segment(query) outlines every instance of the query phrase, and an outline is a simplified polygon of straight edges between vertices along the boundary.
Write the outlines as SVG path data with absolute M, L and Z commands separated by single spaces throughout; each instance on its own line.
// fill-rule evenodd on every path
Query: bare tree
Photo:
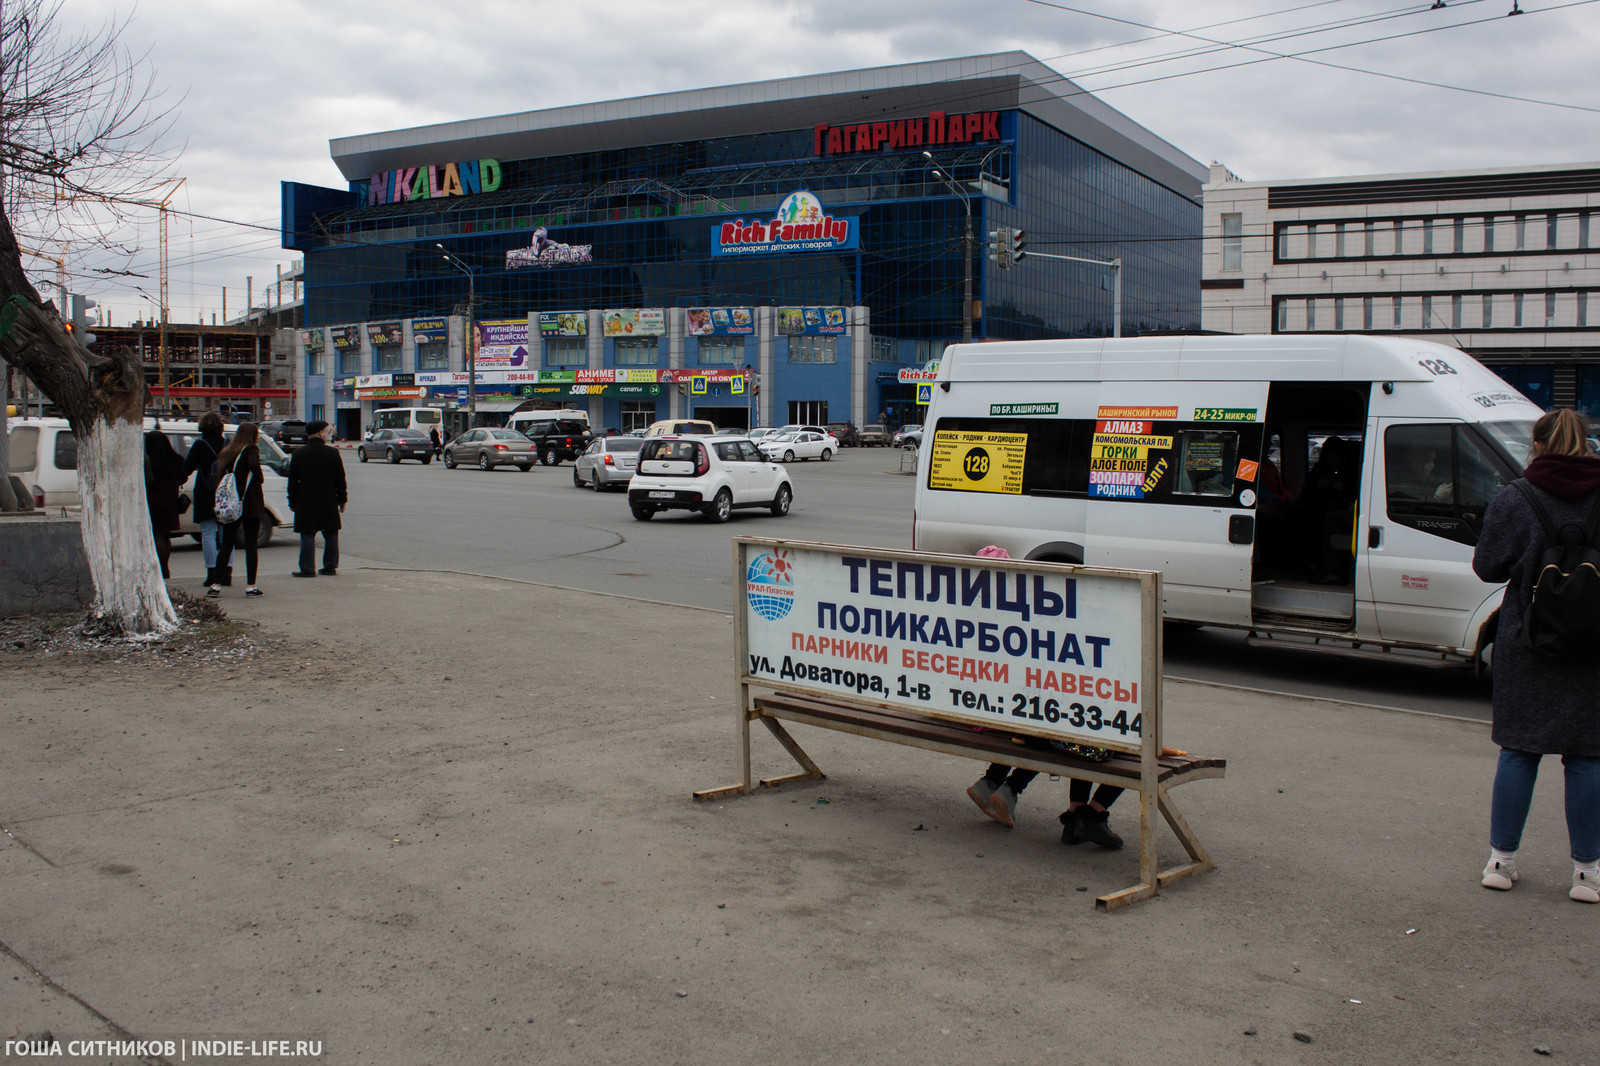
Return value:
M 114 19 L 97 29 L 83 29 L 63 15 L 58 0 L 0 0 L 0 356 L 24 371 L 67 417 L 80 443 L 78 468 L 84 545 L 97 593 L 92 613 L 129 634 L 163 633 L 178 622 L 160 574 L 143 487 L 142 419 L 148 396 L 141 361 L 129 350 L 94 355 L 71 339 L 53 305 L 42 301 L 22 265 L 19 238 L 33 245 L 104 240 L 129 208 L 167 183 L 171 156 L 162 150 L 173 111 L 161 107 L 148 54 L 135 55 L 121 42 L 128 21 Z

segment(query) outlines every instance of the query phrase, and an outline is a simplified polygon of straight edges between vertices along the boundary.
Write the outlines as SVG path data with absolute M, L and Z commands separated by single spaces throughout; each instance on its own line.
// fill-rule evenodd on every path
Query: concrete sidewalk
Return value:
M 1013 832 L 982 817 L 964 795 L 980 764 L 797 726 L 797 735 L 830 779 L 705 806 L 689 793 L 734 778 L 732 620 L 723 614 L 479 578 L 346 567 L 336 579 L 288 580 L 293 553 L 271 550 L 263 561 L 264 599 L 245 601 L 238 582 L 223 604 L 264 646 L 257 659 L 181 665 L 6 651 L 0 784 L 0 1035 L 320 1035 L 330 1062 L 416 1063 L 1219 1062 L 1417 1063 L 1522 1061 L 1547 1045 L 1563 1063 L 1600 1063 L 1594 996 L 1600 908 L 1572 903 L 1557 763 L 1549 764 L 1524 843 L 1523 882 L 1509 895 L 1480 889 L 1494 751 L 1486 726 L 1188 684 L 1167 686 L 1168 743 L 1231 760 L 1228 778 L 1186 785 L 1174 795 L 1220 868 L 1122 912 L 1097 914 L 1092 898 L 1137 880 L 1137 854 L 1058 844 L 1065 787 L 1042 778 L 1025 794 Z M 755 739 L 758 774 L 788 773 L 788 758 L 764 733 Z M 1112 824 L 1136 834 L 1131 805 Z

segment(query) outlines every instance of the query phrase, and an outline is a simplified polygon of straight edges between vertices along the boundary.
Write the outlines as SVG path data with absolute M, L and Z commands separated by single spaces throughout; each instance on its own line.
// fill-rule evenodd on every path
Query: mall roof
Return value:
M 1021 110 L 1173 190 L 1196 198 L 1209 173 L 1206 167 L 1025 52 L 1001 53 L 723 86 L 540 110 L 332 139 L 329 144 L 333 160 L 347 180 L 360 180 L 377 171 L 471 158 L 531 159 L 618 148 L 809 128 L 818 123 L 839 124 L 921 116 L 931 111 Z

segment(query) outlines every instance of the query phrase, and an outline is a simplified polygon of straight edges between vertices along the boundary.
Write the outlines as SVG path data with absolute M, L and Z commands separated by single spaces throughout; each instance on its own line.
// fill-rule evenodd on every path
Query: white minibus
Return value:
M 415 429 L 425 434 L 435 429 L 444 434 L 442 409 L 434 407 L 396 407 L 376 410 L 373 416 L 373 422 L 369 429 L 369 434 L 384 429 Z
M 1306 637 L 1343 647 L 1412 648 L 1478 660 L 1492 638 L 1502 587 L 1480 582 L 1470 565 L 1488 501 L 1528 462 L 1536 406 L 1468 355 L 1428 342 L 1354 335 L 1321 337 L 1215 336 L 990 343 L 949 347 L 938 369 L 919 457 L 913 526 L 915 549 L 966 554 L 995 543 L 1013 557 L 1160 571 L 1166 620 Z

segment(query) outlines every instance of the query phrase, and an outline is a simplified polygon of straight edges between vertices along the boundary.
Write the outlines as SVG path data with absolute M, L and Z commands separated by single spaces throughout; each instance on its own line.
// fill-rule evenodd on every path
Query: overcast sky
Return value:
M 254 276 L 255 297 L 294 256 L 278 246 L 280 180 L 344 187 L 327 149 L 330 138 L 452 120 L 741 82 L 1017 49 L 1027 51 L 1202 163 L 1219 161 L 1247 180 L 1258 180 L 1595 161 L 1595 120 L 1600 117 L 1600 2 L 1515 0 L 1525 13 L 1508 18 L 1514 0 L 1449 0 L 1445 6 L 1389 0 L 1268 0 L 1195 4 L 1187 0 L 1078 0 L 1050 4 L 1009 0 L 734 0 L 449 0 L 141 0 L 66 0 L 63 18 L 90 24 L 133 12 L 123 40 L 137 53 L 146 50 L 169 100 L 183 98 L 173 136 L 183 146 L 174 171 L 188 180 L 174 202 L 178 209 L 229 221 L 174 216 L 171 231 L 170 300 L 173 320 L 220 319 L 224 285 L 231 317 L 243 307 L 246 277 Z M 134 254 L 70 250 L 69 288 L 94 295 L 119 326 L 147 312 L 135 283 L 156 294 L 158 227 L 153 213 L 130 239 Z M 1286 53 L 1374 73 L 1363 73 L 1206 43 L 1198 38 Z M 112 280 L 96 268 L 132 269 L 148 279 Z M 35 280 L 54 285 L 53 267 Z

